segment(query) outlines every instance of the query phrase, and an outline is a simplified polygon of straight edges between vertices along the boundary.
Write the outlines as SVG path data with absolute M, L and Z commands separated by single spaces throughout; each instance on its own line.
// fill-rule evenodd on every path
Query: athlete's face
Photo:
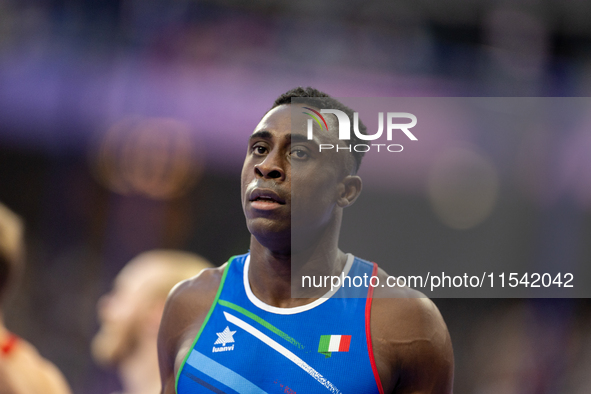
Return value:
M 101 326 L 92 343 L 92 352 L 97 362 L 107 365 L 115 365 L 131 353 L 134 349 L 142 333 L 143 327 L 148 318 L 152 304 L 154 285 L 159 282 L 158 275 L 162 275 L 162 270 L 151 264 L 141 264 L 141 262 L 135 262 L 126 266 L 116 278 L 112 290 L 101 298 L 98 305 L 98 315 Z
M 265 238 L 276 239 L 278 234 L 288 238 L 292 235 L 292 230 L 313 233 L 324 226 L 331 219 L 343 190 L 342 180 L 350 174 L 352 156 L 346 151 L 327 150 L 319 152 L 319 144 L 331 144 L 346 147 L 345 143 L 338 140 L 337 133 L 320 129 L 315 125 L 313 140 L 308 140 L 306 126 L 307 117 L 297 104 L 278 106 L 267 113 L 257 126 L 249 140 L 247 153 L 242 172 L 242 204 L 249 230 L 260 241 Z M 326 117 L 332 131 L 336 128 L 336 120 Z M 296 118 L 292 125 L 292 114 Z

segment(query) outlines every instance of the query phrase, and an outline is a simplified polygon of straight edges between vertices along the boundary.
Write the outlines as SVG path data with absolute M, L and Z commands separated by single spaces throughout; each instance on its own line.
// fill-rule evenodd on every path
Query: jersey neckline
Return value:
M 310 310 L 320 305 L 332 297 L 341 287 L 341 286 L 327 292 L 323 296 L 308 304 L 289 308 L 282 308 L 269 305 L 260 300 L 252 291 L 248 278 L 248 274 L 250 263 L 250 254 L 248 254 L 245 261 L 243 271 L 243 282 L 245 291 L 249 300 L 258 308 L 275 314 L 286 315 L 296 314 Z M 351 253 L 347 253 L 347 260 L 342 272 L 344 276 L 348 275 L 355 257 Z

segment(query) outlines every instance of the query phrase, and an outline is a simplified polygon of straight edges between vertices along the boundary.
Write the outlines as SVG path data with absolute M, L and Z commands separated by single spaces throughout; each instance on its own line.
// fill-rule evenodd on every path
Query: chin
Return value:
M 95 337 L 92 342 L 91 349 L 92 356 L 95 362 L 101 366 L 105 367 L 109 367 L 115 364 L 116 360 L 116 352 L 112 345 L 110 345 L 100 338 Z
M 93 358 L 97 364 L 106 367 L 110 367 L 116 365 L 122 357 L 122 351 L 123 347 L 120 339 L 117 335 L 113 335 L 114 333 L 108 333 L 100 331 L 93 339 L 91 345 L 91 351 Z
M 261 245 L 271 250 L 285 249 L 291 247 L 291 227 L 279 226 L 260 226 L 252 224 L 248 226 L 250 232 Z
M 272 238 L 277 237 L 281 238 L 286 236 L 289 237 L 291 232 L 291 221 L 283 221 L 271 219 L 272 218 L 256 217 L 258 218 L 247 219 L 247 226 L 251 234 L 258 238 L 261 237 L 270 237 Z

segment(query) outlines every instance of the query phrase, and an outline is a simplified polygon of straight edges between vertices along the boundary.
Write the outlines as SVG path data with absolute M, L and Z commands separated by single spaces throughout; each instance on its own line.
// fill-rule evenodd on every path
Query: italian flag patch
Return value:
M 319 343 L 318 352 L 325 355 L 326 358 L 331 357 L 331 352 L 348 352 L 349 350 L 351 339 L 351 335 L 321 335 Z

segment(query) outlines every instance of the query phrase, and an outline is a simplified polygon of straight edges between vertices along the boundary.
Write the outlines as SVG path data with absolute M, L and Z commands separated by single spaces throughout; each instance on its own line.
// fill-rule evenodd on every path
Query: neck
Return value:
M 156 342 L 156 338 L 144 338 L 138 345 L 135 351 L 120 363 L 118 367 L 118 371 L 123 388 L 123 394 L 156 394 L 160 392 L 161 385 L 159 372 Z
M 9 332 L 7 328 L 5 327 L 1 311 L 0 312 L 0 343 L 4 340 L 9 336 Z
M 313 241 L 293 249 L 290 253 L 276 252 L 258 242 L 255 236 L 251 236 L 250 265 L 248 276 L 252 291 L 261 301 L 273 306 L 286 308 L 299 306 L 307 304 L 327 293 L 330 289 L 330 280 L 326 286 L 315 288 L 301 288 L 302 276 L 321 276 L 332 275 L 336 276 L 341 273 L 346 262 L 346 255 L 338 247 L 338 240 L 340 225 L 339 219 L 321 231 Z

